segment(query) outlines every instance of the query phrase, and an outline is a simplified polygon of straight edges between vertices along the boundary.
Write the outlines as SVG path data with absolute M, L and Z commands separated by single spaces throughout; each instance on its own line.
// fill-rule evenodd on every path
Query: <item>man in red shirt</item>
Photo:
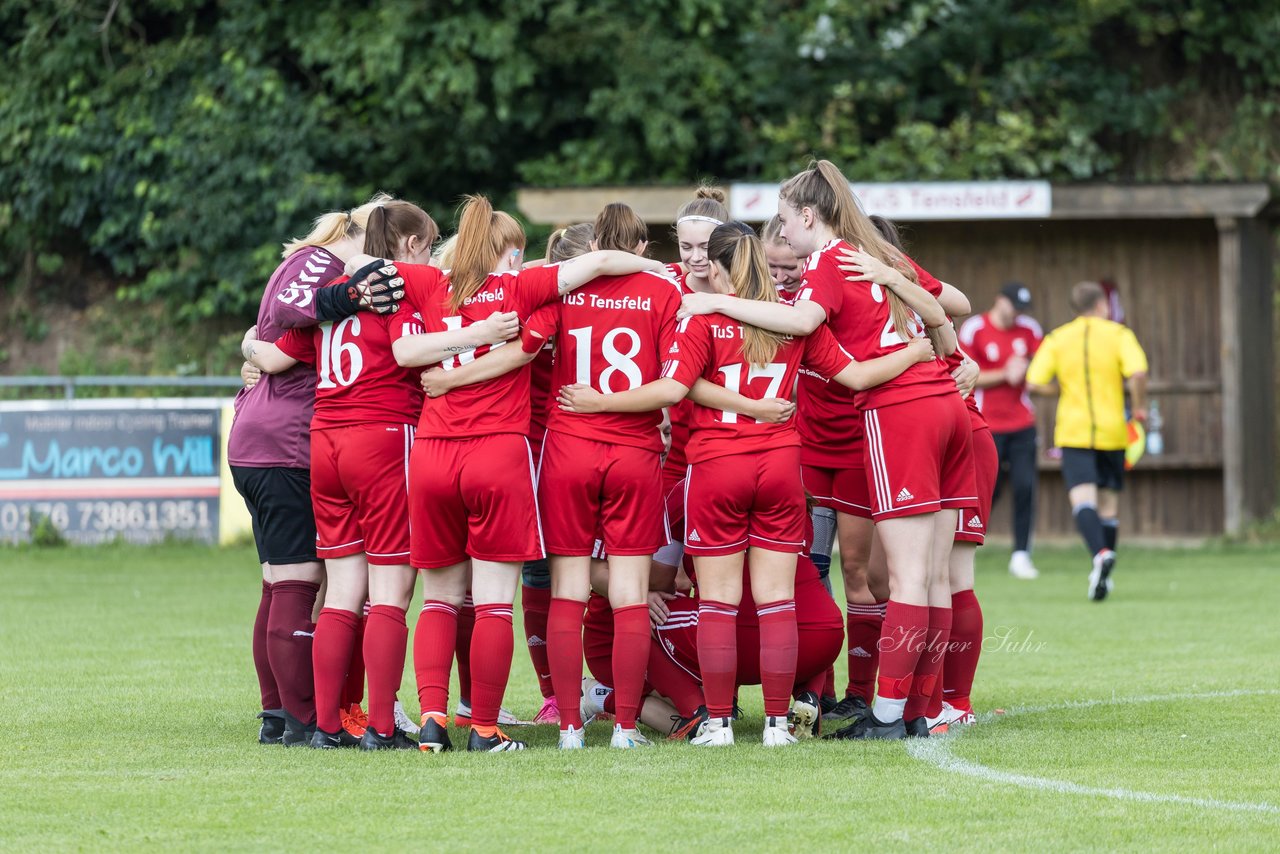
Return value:
M 974 398 L 989 425 L 999 453 L 1000 468 L 994 489 L 993 502 L 999 495 L 1007 478 L 1012 480 L 1013 498 L 1014 545 L 1008 571 L 1017 578 L 1034 579 L 1039 575 L 1031 559 L 1031 538 L 1037 480 L 1035 412 L 1026 390 L 1025 377 L 1027 367 L 1043 337 L 1039 323 L 1024 313 L 1031 307 L 1031 293 L 1023 283 L 1014 281 L 1005 283 L 988 313 L 972 316 L 960 327 L 960 343 L 981 368 Z

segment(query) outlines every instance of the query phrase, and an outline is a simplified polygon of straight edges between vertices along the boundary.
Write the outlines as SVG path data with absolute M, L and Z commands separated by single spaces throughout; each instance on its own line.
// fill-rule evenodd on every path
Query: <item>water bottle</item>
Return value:
M 1153 400 L 1149 409 L 1146 440 L 1146 453 L 1155 456 L 1160 456 L 1163 452 L 1162 419 L 1157 402 Z

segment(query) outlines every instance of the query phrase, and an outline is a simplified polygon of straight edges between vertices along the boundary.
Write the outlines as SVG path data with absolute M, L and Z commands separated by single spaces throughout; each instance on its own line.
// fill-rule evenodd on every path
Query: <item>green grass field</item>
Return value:
M 1003 570 L 1006 552 L 987 549 L 978 567 L 989 640 L 973 695 L 984 722 L 958 735 L 909 743 L 808 743 L 770 752 L 759 746 L 759 689 L 742 694 L 747 713 L 735 749 L 712 751 L 665 743 L 649 751 L 557 753 L 554 728 L 524 729 L 536 749 L 520 754 L 493 755 L 290 751 L 255 743 L 257 690 L 247 641 L 259 590 L 252 551 L 173 546 L 0 551 L 0 709 L 15 738 L 0 762 L 0 848 L 11 850 L 126 849 L 281 850 L 406 848 L 465 850 L 734 850 L 1267 849 L 1280 845 L 1280 750 L 1272 737 L 1280 688 L 1280 548 L 1126 552 L 1111 600 L 1086 602 L 1086 566 L 1079 549 L 1038 553 L 1040 581 L 1014 582 Z M 528 659 L 519 643 L 506 706 L 531 717 L 539 700 Z M 596 745 L 608 744 L 605 724 L 587 730 Z M 416 713 L 411 671 L 401 695 Z

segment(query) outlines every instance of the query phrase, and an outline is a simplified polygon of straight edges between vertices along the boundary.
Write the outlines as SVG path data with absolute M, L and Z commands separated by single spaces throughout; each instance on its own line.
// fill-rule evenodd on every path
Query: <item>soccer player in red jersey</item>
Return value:
M 942 659 L 920 654 L 927 642 L 947 636 L 951 617 L 947 567 L 958 507 L 971 505 L 975 498 L 972 466 L 967 462 L 972 435 L 964 408 L 941 360 L 931 360 L 857 395 L 856 405 L 864 411 L 866 439 L 862 447 L 870 486 L 872 516 L 888 559 L 891 592 L 880 640 L 881 657 L 875 713 L 836 733 L 838 737 L 900 738 L 906 734 L 902 713 L 911 692 L 930 697 Z M 891 354 L 932 328 L 944 355 L 953 353 L 957 340 L 937 299 L 918 284 L 919 272 L 895 249 L 888 244 L 858 207 L 846 180 L 829 161 L 819 161 L 783 185 L 779 205 L 782 235 L 797 253 L 810 256 L 805 279 L 795 306 L 762 311 L 759 304 L 703 295 L 685 296 L 682 315 L 719 311 L 741 321 L 792 334 L 808 334 L 826 319 L 838 341 L 856 358 L 869 359 Z M 858 275 L 846 282 L 837 255 L 851 251 Z M 913 722 L 913 729 L 928 728 L 922 717 Z
M 326 561 L 327 589 L 314 634 L 313 655 L 318 726 L 310 745 L 322 749 L 354 744 L 340 724 L 340 699 L 366 598 L 372 603 L 363 635 L 364 657 L 369 683 L 369 721 L 358 745 L 366 749 L 411 748 L 417 745 L 394 725 L 394 702 L 403 671 L 407 634 L 405 614 L 417 575 L 409 564 L 408 465 L 414 422 L 423 402 L 416 376 L 397 364 L 391 349 L 391 328 L 403 321 L 395 315 L 355 316 L 334 324 L 291 330 L 273 344 L 250 341 L 245 354 L 264 371 L 278 373 L 302 361 L 314 365 L 317 378 L 315 414 L 312 423 L 311 492 L 317 527 L 316 552 Z M 408 263 L 424 262 L 437 232 L 434 221 L 416 205 L 391 200 L 369 214 L 364 251 Z M 514 335 L 519 326 L 514 314 L 497 315 L 479 324 L 430 336 L 439 358 L 446 358 L 458 348 L 500 342 Z
M 237 393 L 227 455 L 233 480 L 251 515 L 262 573 L 262 593 L 252 635 L 253 656 L 261 691 L 260 742 L 291 746 L 309 744 L 314 728 L 315 712 L 313 678 L 311 673 L 313 612 L 324 569 L 315 554 L 315 525 L 309 490 L 310 441 L 308 430 L 315 398 L 315 379 L 306 368 L 298 368 L 268 376 Z M 310 328 L 321 322 L 341 320 L 364 308 L 351 283 L 332 284 L 342 273 L 342 263 L 362 250 L 367 220 L 371 212 L 391 198 L 380 194 L 356 209 L 325 214 L 316 220 L 310 233 L 283 246 L 283 259 L 264 290 L 255 324 L 260 336 L 273 340 L 291 328 Z
M 441 750 L 449 748 L 445 724 L 449 673 L 457 638 L 457 616 L 470 580 L 477 617 L 471 643 L 472 684 L 470 750 L 501 752 L 525 748 L 497 729 L 497 718 L 510 667 L 513 643 L 511 607 L 523 562 L 544 556 L 540 531 L 530 528 L 529 520 L 538 518 L 533 467 L 527 436 L 530 418 L 530 372 L 525 367 L 426 401 L 410 458 L 411 564 L 424 570 L 424 606 L 414 640 L 422 712 L 424 749 Z M 406 292 L 405 304 L 419 315 L 392 330 L 392 348 L 400 365 L 418 367 L 440 361 L 423 343 L 419 333 L 467 328 L 495 311 L 515 311 L 524 321 L 537 309 L 598 276 L 663 270 L 665 265 L 623 252 L 594 252 L 564 263 L 519 269 L 526 238 L 518 223 L 480 197 L 469 197 L 461 212 L 454 265 L 448 274 L 429 266 L 399 265 Z M 446 371 L 474 359 L 480 351 L 462 352 L 442 362 Z
M 559 708 L 551 677 L 548 649 L 548 622 L 551 603 L 551 578 L 549 562 L 545 558 L 525 563 L 522 573 L 521 605 L 527 646 L 544 700 L 543 705 L 533 719 L 534 724 L 560 724 Z M 531 427 L 529 436 L 534 460 L 540 459 L 542 444 L 552 403 L 552 367 L 554 363 L 554 343 L 548 339 L 531 362 Z M 594 224 L 580 223 L 556 230 L 549 238 L 545 256 L 547 263 L 559 263 L 590 251 L 594 233 Z
M 694 198 L 682 205 L 676 214 L 675 233 L 680 259 L 680 265 L 673 265 L 682 293 L 713 293 L 708 276 L 710 262 L 707 253 L 707 242 L 713 229 L 729 220 L 725 193 L 721 188 L 703 185 L 699 187 Z M 672 446 L 663 467 L 664 494 L 685 477 L 687 463 L 684 452 L 689 436 L 692 401 L 684 400 L 672 407 L 670 413 L 672 425 Z
M 742 595 L 742 558 L 750 548 L 749 574 L 761 627 L 760 666 L 766 713 L 765 745 L 794 743 L 785 721 L 796 668 L 796 626 L 794 605 L 795 555 L 802 551 L 807 512 L 800 477 L 798 438 L 793 424 L 749 423 L 739 415 L 696 404 L 687 454 L 690 464 L 686 487 L 686 550 L 694 555 L 700 587 L 699 659 L 711 718 L 696 744 L 733 744 L 731 717 L 736 659 L 736 614 Z M 767 332 L 723 316 L 694 317 L 682 325 L 661 380 L 631 391 L 603 396 L 580 385 L 560 390 L 560 404 L 576 411 L 647 411 L 681 400 L 700 378 L 753 398 L 772 397 L 793 385 L 802 365 L 850 386 L 869 387 L 902 373 L 920 361 L 933 361 L 933 347 L 923 339 L 870 364 L 856 363 L 824 329 L 802 340 Z M 728 304 L 745 303 L 778 310 L 777 291 L 769 277 L 763 247 L 755 232 L 743 223 L 729 223 L 714 230 L 708 244 L 711 280 Z
M 648 620 L 646 602 L 650 556 L 667 541 L 662 514 L 660 412 L 585 416 L 556 409 L 551 410 L 538 469 L 538 490 L 546 548 L 551 557 L 552 597 L 548 626 L 551 673 L 561 711 L 561 748 L 583 747 L 582 723 L 574 706 L 580 694 L 582 674 L 582 622 L 590 586 L 590 561 L 598 529 L 608 556 L 608 593 L 614 612 L 613 666 L 617 707 L 613 747 L 647 746 L 648 741 L 635 729 L 647 657 Z M 607 394 L 633 389 L 659 377 L 663 356 L 673 344 L 680 293 L 672 280 L 662 275 L 644 272 L 627 276 L 601 278 L 534 313 L 522 334 L 526 352 L 538 352 L 554 337 L 556 354 L 551 387 L 581 383 Z M 617 203 L 605 207 L 595 222 L 593 247 L 643 254 L 648 227 L 628 206 Z
M 1035 411 L 1026 389 L 1025 373 L 1044 336 L 1038 323 L 1025 313 L 1031 304 L 1031 291 L 1019 281 L 1004 284 L 990 311 L 968 318 L 960 328 L 960 340 L 981 368 L 976 401 L 990 427 L 997 447 L 1001 469 L 1007 468 L 1012 487 L 1014 546 L 1008 567 L 1011 574 L 1021 579 L 1034 579 L 1039 575 L 1031 558 L 1031 540 L 1037 480 Z M 996 482 L 991 500 L 995 500 L 1005 479 L 1003 470 Z

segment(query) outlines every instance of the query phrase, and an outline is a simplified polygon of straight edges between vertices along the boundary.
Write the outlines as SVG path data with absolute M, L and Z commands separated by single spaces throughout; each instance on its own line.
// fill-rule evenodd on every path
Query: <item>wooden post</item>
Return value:
M 1216 218 L 1219 237 L 1219 277 L 1221 364 L 1222 386 L 1224 532 L 1231 536 L 1240 532 L 1244 516 L 1244 417 L 1242 396 L 1241 353 L 1242 326 L 1240 313 L 1241 273 L 1241 236 L 1238 221 L 1233 217 L 1220 216 Z

